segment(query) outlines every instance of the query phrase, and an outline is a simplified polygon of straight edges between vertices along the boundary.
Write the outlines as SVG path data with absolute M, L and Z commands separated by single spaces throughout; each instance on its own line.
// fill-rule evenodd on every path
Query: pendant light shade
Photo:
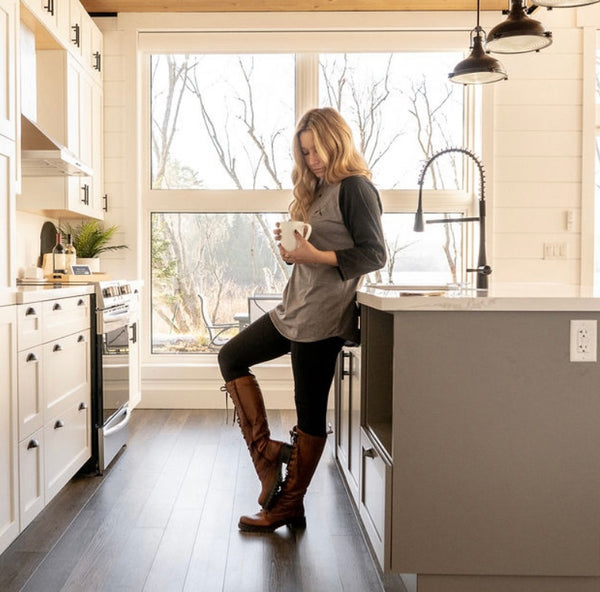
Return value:
M 528 17 L 525 0 L 511 0 L 511 8 L 505 21 L 495 26 L 488 34 L 486 44 L 486 50 L 490 52 L 513 54 L 538 51 L 552 44 L 552 32 L 546 31 L 541 22 Z
M 453 82 L 463 84 L 485 84 L 507 79 L 506 71 L 503 65 L 496 59 L 486 54 L 483 45 L 485 38 L 485 33 L 480 26 L 480 0 L 477 0 L 477 21 L 476 26 L 471 32 L 470 55 L 465 59 L 458 63 L 448 78 Z
M 482 31 L 480 27 L 476 27 L 472 32 L 471 53 L 468 57 L 457 64 L 452 73 L 449 74 L 449 78 L 452 82 L 464 84 L 484 84 L 491 83 L 507 79 L 508 76 L 504 67 L 500 62 L 485 52 L 483 48 Z
M 571 7 L 575 7 L 588 5 L 596 3 L 600 1 L 600 0 L 532 0 L 535 5 L 545 7 L 552 8 Z

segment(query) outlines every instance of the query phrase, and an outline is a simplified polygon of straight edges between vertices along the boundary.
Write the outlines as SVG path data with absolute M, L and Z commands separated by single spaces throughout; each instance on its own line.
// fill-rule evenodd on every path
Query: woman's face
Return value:
M 317 178 L 321 179 L 325 176 L 326 168 L 324 164 L 318 155 L 315 147 L 313 131 L 306 130 L 299 133 L 299 141 L 301 150 L 305 163 L 308 168 Z

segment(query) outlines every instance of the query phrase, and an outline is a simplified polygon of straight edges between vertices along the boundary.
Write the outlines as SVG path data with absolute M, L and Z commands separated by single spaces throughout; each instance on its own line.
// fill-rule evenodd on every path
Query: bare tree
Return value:
M 448 129 L 443 108 L 452 96 L 452 89 L 447 85 L 445 93 L 434 105 L 431 101 L 431 93 L 428 88 L 425 76 L 417 83 L 413 83 L 407 96 L 411 106 L 409 112 L 415 120 L 417 125 L 417 140 L 426 161 L 439 150 L 450 146 L 446 131 Z M 444 224 L 445 241 L 443 248 L 447 263 L 454 282 L 457 282 L 457 265 L 460 249 L 457 242 L 455 224 Z M 430 168 L 434 189 L 444 189 L 444 182 L 440 172 L 440 162 L 434 162 Z M 453 154 L 449 158 L 454 175 L 453 182 L 455 187 L 459 187 L 457 160 Z M 438 136 L 442 139 L 441 145 L 436 145 L 435 140 Z

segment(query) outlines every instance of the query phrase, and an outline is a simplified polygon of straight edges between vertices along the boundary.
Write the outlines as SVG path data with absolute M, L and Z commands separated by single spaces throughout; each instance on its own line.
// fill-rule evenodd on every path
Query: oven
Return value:
M 131 361 L 137 359 L 139 311 L 139 294 L 128 281 L 101 281 L 96 284 L 95 303 L 95 319 L 94 375 L 92 389 L 92 423 L 93 427 L 92 456 L 98 473 L 102 474 L 126 444 L 129 436 L 129 422 L 131 410 L 129 403 L 131 378 L 132 374 Z

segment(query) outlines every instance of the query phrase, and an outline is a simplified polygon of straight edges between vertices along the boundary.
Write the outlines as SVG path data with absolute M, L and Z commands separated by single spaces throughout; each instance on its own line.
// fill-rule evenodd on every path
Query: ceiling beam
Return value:
M 372 11 L 457 11 L 476 10 L 477 0 L 169 0 L 81 0 L 87 12 L 96 13 L 140 12 L 302 12 L 353 11 L 357 12 Z M 508 0 L 481 0 L 481 10 L 502 10 L 508 8 Z

